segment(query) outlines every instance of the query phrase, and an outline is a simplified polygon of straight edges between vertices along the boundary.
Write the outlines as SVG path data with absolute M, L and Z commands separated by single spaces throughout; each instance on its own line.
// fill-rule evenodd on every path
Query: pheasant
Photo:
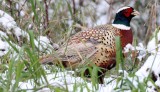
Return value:
M 77 33 L 71 37 L 70 38 L 68 41 L 67 46 L 65 46 L 56 51 L 58 52 L 57 53 L 48 55 L 39 59 L 42 64 L 50 63 L 63 65 L 63 67 L 68 68 L 68 67 L 74 69 L 82 65 L 86 65 L 90 67 L 92 67 L 95 65 L 99 67 L 100 67 L 101 71 L 98 71 L 98 82 L 101 84 L 103 84 L 103 82 L 106 71 L 112 69 L 116 64 L 116 52 L 115 41 L 115 37 L 118 36 L 120 37 L 122 49 L 123 48 L 129 43 L 132 44 L 133 36 L 130 26 L 130 22 L 133 17 L 140 14 L 140 13 L 131 7 L 127 6 L 124 7 L 120 8 L 116 13 L 115 19 L 114 19 L 113 23 L 109 25 L 110 24 L 101 25 L 91 28 L 87 28 L 84 30 Z M 84 75 L 90 75 L 88 69 L 86 69 L 84 73 Z

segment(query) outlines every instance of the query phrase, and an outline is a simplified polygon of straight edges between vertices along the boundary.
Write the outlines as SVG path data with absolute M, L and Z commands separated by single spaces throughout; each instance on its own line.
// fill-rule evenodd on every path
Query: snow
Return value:
M 141 61 L 147 54 L 147 52 L 145 51 L 147 51 L 142 43 L 139 43 L 137 47 L 136 45 L 136 50 L 140 51 L 139 52 L 139 54 L 137 58 Z
M 160 73 L 160 61 L 159 63 L 160 57 L 160 53 L 159 55 L 160 48 L 158 48 L 160 44 L 157 44 L 156 46 L 156 38 L 158 42 L 159 40 L 160 42 L 160 32 L 158 32 L 157 35 L 157 37 L 152 38 L 152 40 L 148 43 L 147 48 L 147 52 L 152 54 L 147 58 L 147 59 L 144 64 L 136 73 L 136 74 L 141 80 L 142 81 L 146 78 L 147 78 L 149 74 L 153 73 L 156 78 L 155 84 L 160 87 L 160 75 L 159 77 Z M 151 83 L 148 84 L 152 87 L 150 88 L 154 88 L 154 87 L 153 83 L 151 86 Z
M 96 25 L 105 24 L 107 23 L 107 18 L 106 20 L 107 16 L 108 15 L 104 15 L 100 17 L 96 23 Z
M 112 92 L 113 90 L 116 86 L 115 83 L 116 85 L 116 80 L 113 80 L 113 78 L 105 78 L 106 84 L 98 84 L 98 88 L 97 90 L 92 87 L 94 86 L 90 83 L 85 83 L 83 79 L 79 77 L 74 77 L 70 74 L 71 70 L 68 74 L 68 71 L 64 72 L 59 72 L 56 74 L 49 74 L 47 75 L 47 79 L 49 83 L 50 84 L 55 87 L 57 87 L 66 88 L 66 84 L 67 84 L 68 90 L 71 92 L 75 89 L 74 88 L 75 84 L 77 84 L 77 91 L 75 92 L 81 92 L 82 89 L 83 91 L 84 92 L 88 92 L 86 87 L 87 85 L 89 89 L 94 91 L 101 92 L 106 92 L 107 89 L 109 91 L 107 92 Z M 21 89 L 31 89 L 33 88 L 33 84 L 32 86 L 31 83 L 32 85 L 31 80 L 30 80 L 26 82 L 21 82 L 20 81 L 19 86 Z M 37 92 L 52 91 L 49 88 L 44 88 L 40 90 Z M 48 85 L 46 84 L 42 84 L 42 86 Z M 109 83 L 109 85 L 106 83 L 110 82 L 111 81 L 113 82 Z M 83 87 L 83 89 L 80 88 Z M 30 91 L 32 90 L 28 90 Z
M 0 32 L 0 39 L 6 37 L 4 38 L 8 38 L 8 36 L 6 35 L 7 34 L 1 31 Z
M 157 56 L 158 55 L 154 56 L 156 55 L 151 55 L 151 57 L 150 55 L 144 64 L 136 73 L 137 76 L 141 77 L 142 80 L 148 76 L 151 71 L 153 71 L 157 72 L 157 71 L 160 67 L 160 61 L 159 63 L 160 57 L 159 55 Z
M 91 17 L 86 17 L 87 22 L 88 26 L 88 27 L 92 27 L 93 25 L 92 26 L 92 21 Z
M 159 63 L 160 57 L 160 47 L 159 49 L 160 43 L 158 43 L 160 40 L 160 32 L 157 33 L 157 35 L 155 31 L 154 37 L 149 42 L 146 49 L 141 42 L 140 44 L 139 42 L 138 46 L 135 46 L 135 47 L 130 44 L 129 44 L 124 48 L 125 50 L 124 52 L 126 53 L 127 52 L 135 50 L 139 51 L 138 57 L 140 61 L 148 54 L 152 54 L 148 57 L 147 58 L 147 59 L 143 65 L 135 74 L 140 82 L 143 82 L 150 74 L 154 74 L 155 78 L 156 76 L 155 85 L 158 85 L 156 86 L 160 87 L 160 69 L 159 71 L 160 67 L 160 61 Z M 148 85 L 147 92 L 155 92 L 154 88 L 155 90 L 155 88 L 153 84 L 152 85 L 151 81 L 148 81 L 147 84 Z M 127 77 L 130 79 L 134 79 L 135 78 Z M 136 80 L 133 81 L 136 82 Z M 136 84 L 135 86 L 137 86 Z
M 28 34 L 24 31 L 19 28 L 13 18 L 8 14 L 1 10 L 0 11 L 0 25 L 2 25 L 2 27 L 6 29 L 8 34 L 14 33 L 16 36 L 18 40 L 20 40 L 20 36 L 24 36 L 22 37 L 26 36 L 28 38 L 29 38 Z M 11 30 L 12 28 L 14 32 L 10 32 Z
M 141 61 L 146 55 L 146 51 L 147 51 L 141 42 L 140 44 L 139 42 L 138 46 L 134 46 L 130 44 L 127 44 L 124 48 L 124 53 L 129 53 L 131 51 L 138 51 L 138 55 L 137 58 Z M 131 56 L 132 56 L 132 55 L 131 54 Z
M 10 54 L 10 58 L 13 58 L 18 59 L 18 55 L 16 51 L 15 52 L 13 48 L 12 50 L 12 48 L 9 44 L 8 42 L 4 41 L 3 42 L 0 38 L 0 57 L 1 57 L 8 53 L 8 52 L 12 52 L 12 54 Z M 11 42 L 10 43 L 14 46 L 19 50 L 20 50 L 20 47 L 17 45 Z
M 3 44 L 1 45 L 0 46 L 0 51 L 1 49 L 0 53 L 1 51 L 0 56 L 1 56 L 5 55 L 11 48 L 8 43 L 1 40 L 2 39 L 5 37 L 6 38 L 8 38 L 7 34 L 13 34 L 11 33 L 15 34 L 19 42 L 20 40 L 21 35 L 22 37 L 26 37 L 29 42 L 30 38 L 29 40 L 29 34 L 25 31 L 23 30 L 19 27 L 18 26 L 12 17 L 8 14 L 1 10 L 0 11 L 0 26 L 1 24 L 3 28 L 6 29 L 7 33 L 0 31 L 0 44 Z M 39 48 L 40 51 L 44 51 L 44 50 L 48 51 L 49 54 L 52 50 L 53 49 L 50 41 L 47 37 L 43 36 L 39 36 L 38 39 L 39 40 L 34 39 L 35 45 L 38 49 Z M 20 49 L 21 47 L 13 43 L 16 47 Z M 16 53 L 13 51 L 14 54 L 11 56 L 16 56 Z M 10 32 L 13 31 L 15 32 Z
M 139 45 L 137 46 L 133 46 L 129 43 L 125 48 L 124 52 L 134 51 L 135 50 L 139 51 L 138 58 L 141 62 L 146 55 L 150 54 L 143 65 L 135 74 L 135 76 L 129 76 L 128 72 L 123 70 L 119 70 L 119 74 L 124 72 L 124 79 L 127 79 L 131 81 L 136 88 L 138 88 L 138 82 L 144 82 L 148 76 L 149 74 L 153 73 L 156 77 L 155 83 L 159 88 L 160 86 L 160 61 L 159 63 L 160 57 L 160 43 L 158 43 L 160 40 L 160 32 L 156 33 L 158 34 L 154 34 L 154 36 L 149 42 L 146 49 L 142 43 L 137 44 Z M 78 86 L 77 91 L 77 92 L 81 92 L 81 89 L 83 89 L 83 92 L 88 92 L 86 87 L 83 85 L 87 85 L 89 89 L 94 91 L 101 92 L 111 92 L 116 91 L 114 87 L 118 87 L 121 81 L 117 83 L 119 77 L 122 77 L 120 76 L 115 76 L 118 78 L 113 78 L 112 76 L 108 78 L 104 78 L 105 82 L 103 85 L 99 84 L 97 90 L 94 89 L 92 84 L 89 82 L 86 83 L 81 77 L 76 77 L 72 76 L 73 71 L 63 71 L 65 72 L 60 72 L 56 73 L 48 74 L 46 76 L 49 83 L 50 84 L 55 87 L 63 87 L 65 88 L 67 84 L 67 86 L 69 91 L 73 92 L 75 83 L 80 84 L 83 86 Z M 24 37 L 28 37 L 27 38 L 29 42 L 29 36 L 27 32 L 21 29 L 10 15 L 1 10 L 0 11 L 0 24 L 5 30 L 6 28 L 6 33 L 0 30 L 0 57 L 1 57 L 8 53 L 8 52 L 13 50 L 12 47 L 2 38 L 8 38 L 7 34 L 15 34 L 19 42 L 20 36 Z M 41 51 L 47 51 L 48 53 L 52 52 L 53 47 L 54 48 L 58 49 L 59 45 L 54 43 L 51 46 L 51 43 L 49 39 L 45 36 L 40 36 L 36 38 L 38 39 L 34 39 L 35 46 Z M 109 6 L 105 1 L 100 1 L 96 9 L 96 15 L 97 13 L 99 19 L 95 22 L 96 25 L 108 23 L 106 19 L 108 15 L 103 13 L 108 10 Z M 34 87 L 34 83 L 32 79 L 24 82 L 20 82 L 18 86 L 22 89 L 25 89 L 29 92 L 33 92 L 33 90 L 28 90 L 29 89 L 33 89 Z M 157 92 L 153 89 L 155 89 L 155 87 L 151 81 L 146 82 L 148 87 L 147 86 L 146 92 Z M 91 17 L 86 17 L 86 21 L 90 28 L 93 24 Z M 38 92 L 51 91 L 50 89 L 46 87 L 38 91 Z M 16 8 L 19 9 L 21 8 L 24 1 L 23 1 L 19 4 L 21 5 L 16 5 Z M 11 43 L 19 50 L 22 48 L 12 42 Z M 16 56 L 18 57 L 15 51 L 12 52 L 11 58 Z M 25 16 L 25 11 L 20 11 L 20 13 L 21 17 Z M 71 26 L 73 23 L 73 21 L 69 19 L 67 23 Z M 148 19 L 147 15 L 146 14 L 143 18 L 144 20 Z M 53 10 L 49 9 L 49 13 L 53 13 Z M 42 83 L 42 87 L 43 86 L 47 85 L 47 83 Z M 5 3 L 7 2 L 3 1 L 3 5 L 7 4 Z M 31 28 L 32 24 L 29 24 L 30 29 Z M 84 1 L 84 5 L 87 5 L 86 1 L 85 3 Z M 78 2 L 78 0 L 76 0 L 76 5 Z M 129 90 L 125 92 L 129 92 L 132 90 Z M 54 3 L 54 0 L 50 1 Z M 92 4 L 94 6 L 95 6 L 93 2 Z M 32 17 L 33 15 L 35 13 L 32 13 Z M 133 2 L 130 4 L 133 5 Z M 51 15 L 48 16 L 51 18 Z M 157 18 L 160 19 L 160 16 Z M 160 23 L 160 21 L 157 22 Z M 77 5 L 76 8 L 78 7 Z M 13 82 L 15 81 L 14 79 Z
M 9 46 L 7 42 L 2 42 L 4 41 L 0 40 L 0 45 L 1 43 L 0 48 L 0 57 L 6 54 L 7 54 Z
M 155 83 L 159 88 L 160 86 L 160 77 L 158 77 Z
M 134 48 L 131 44 L 127 44 L 124 48 L 124 52 L 126 53 L 130 51 L 131 50 L 135 50 L 135 46 Z
M 19 82 L 19 87 L 22 89 L 33 89 L 33 85 L 32 87 L 31 83 L 27 82 L 29 83 L 25 82 Z
M 156 44 L 160 41 L 160 33 L 159 31 L 156 35 L 156 33 L 154 34 L 154 38 L 148 43 L 147 48 L 150 53 L 155 53 L 160 54 L 160 48 L 159 50 L 160 44 Z
M 53 51 L 52 50 L 51 47 L 52 49 L 52 45 L 50 44 L 50 40 L 45 36 L 40 36 L 39 35 L 38 40 L 34 40 L 34 42 L 36 47 L 39 48 L 40 51 L 43 51 L 48 50 L 48 53 Z M 49 50 L 49 48 L 50 48 L 50 49 Z
M 97 9 L 98 12 L 96 12 L 98 16 L 100 16 L 105 13 L 107 12 L 105 11 L 109 11 L 106 9 L 109 9 L 109 5 L 106 1 L 102 0 L 101 0 L 99 4 L 98 4 L 96 9 Z M 106 18 L 105 17 L 105 19 L 106 19 Z
M 25 12 L 24 11 L 20 11 L 20 15 L 21 17 L 25 16 Z
M 146 90 L 148 90 L 145 92 L 158 92 L 154 90 L 155 88 L 153 84 L 154 83 L 149 82 L 147 83 L 148 87 Z

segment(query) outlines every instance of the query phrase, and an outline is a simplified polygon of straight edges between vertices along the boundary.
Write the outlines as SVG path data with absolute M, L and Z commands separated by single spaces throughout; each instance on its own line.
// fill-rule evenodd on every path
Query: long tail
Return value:
M 66 68 L 74 69 L 78 67 L 80 64 L 80 60 L 77 60 L 77 59 L 74 61 L 67 59 L 58 58 L 53 55 L 49 54 L 51 55 L 47 55 L 45 56 L 40 58 L 39 61 L 41 64 L 46 64 L 53 65 L 62 66 Z
M 54 64 L 55 60 L 56 61 L 54 57 L 52 56 L 54 55 L 45 55 L 47 56 L 40 57 L 39 61 L 40 61 L 41 64 Z
M 39 59 L 39 62 L 42 64 L 46 64 L 59 66 L 68 67 L 69 66 L 68 63 L 70 62 L 66 61 L 63 61 L 59 58 L 58 58 L 51 54 L 44 56 Z

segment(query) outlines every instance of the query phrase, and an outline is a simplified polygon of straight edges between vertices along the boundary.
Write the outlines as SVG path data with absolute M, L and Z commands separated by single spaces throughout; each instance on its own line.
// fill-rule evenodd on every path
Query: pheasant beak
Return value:
M 136 16 L 141 14 L 137 11 L 136 10 L 132 10 L 134 11 L 130 14 Z

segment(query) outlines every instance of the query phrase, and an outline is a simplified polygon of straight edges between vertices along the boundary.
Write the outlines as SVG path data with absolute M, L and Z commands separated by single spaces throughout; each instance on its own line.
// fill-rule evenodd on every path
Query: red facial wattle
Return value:
M 130 17 L 132 12 L 133 12 L 133 9 L 131 8 L 129 8 L 123 12 L 126 17 Z

